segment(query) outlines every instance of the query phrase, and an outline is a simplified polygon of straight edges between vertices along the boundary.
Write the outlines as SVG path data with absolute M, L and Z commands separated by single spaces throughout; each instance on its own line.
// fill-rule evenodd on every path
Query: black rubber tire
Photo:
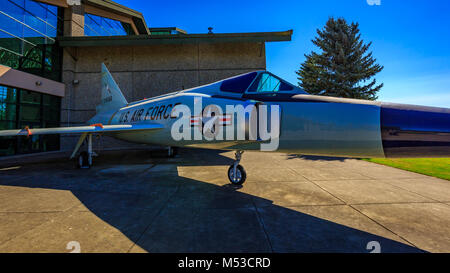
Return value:
M 178 153 L 178 147 L 171 147 L 172 151 L 172 154 L 167 156 L 170 157 L 168 158 L 172 158 L 175 157 Z
M 92 166 L 89 163 L 89 157 L 87 152 L 86 151 L 82 151 L 84 152 L 81 152 L 78 158 L 78 160 L 77 164 L 78 168 L 89 168 Z
M 241 179 L 238 181 L 234 181 L 231 176 L 232 172 L 233 172 L 234 164 L 230 165 L 230 166 L 228 170 L 228 177 L 230 182 L 234 185 L 241 185 L 245 182 L 246 178 L 246 173 L 244 168 L 240 165 L 237 166 L 237 172 L 240 172 Z
M 173 157 L 177 155 L 178 155 L 179 149 L 178 147 L 172 147 L 173 151 Z

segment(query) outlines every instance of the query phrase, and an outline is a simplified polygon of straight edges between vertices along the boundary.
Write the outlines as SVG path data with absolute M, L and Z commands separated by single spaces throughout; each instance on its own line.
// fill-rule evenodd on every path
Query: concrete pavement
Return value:
M 382 252 L 450 252 L 450 181 L 443 180 L 358 160 L 307 156 L 299 156 L 276 153 L 245 152 L 241 163 L 246 169 L 248 178 L 243 187 L 230 186 L 225 173 L 233 157 L 233 152 L 182 149 L 176 158 L 166 158 L 159 151 L 105 152 L 95 159 L 93 169 L 74 169 L 74 163 L 63 159 L 39 164 L 15 165 L 10 168 L 0 167 L 0 252 L 71 252 L 66 247 L 70 241 L 78 241 L 82 252 L 367 252 L 367 244 L 372 241 L 378 242 Z

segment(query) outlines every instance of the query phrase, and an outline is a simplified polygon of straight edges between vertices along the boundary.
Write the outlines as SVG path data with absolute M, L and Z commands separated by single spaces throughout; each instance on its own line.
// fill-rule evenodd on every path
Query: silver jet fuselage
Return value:
M 260 150 L 260 142 L 229 140 L 174 140 L 171 136 L 171 129 L 176 119 L 171 114 L 176 105 L 185 105 L 191 109 L 194 116 L 202 113 L 194 113 L 195 104 L 201 99 L 202 109 L 209 105 L 216 105 L 225 110 L 227 105 L 252 104 L 278 105 L 280 109 L 280 122 L 279 145 L 277 151 L 296 154 L 356 157 L 405 157 L 450 156 L 450 130 L 448 125 L 450 114 L 449 109 L 384 103 L 363 100 L 345 99 L 309 95 L 294 89 L 293 92 L 257 93 L 245 92 L 239 95 L 217 91 L 219 82 L 191 90 L 179 92 L 133 103 L 112 112 L 103 113 L 93 118 L 89 123 L 118 124 L 134 124 L 157 123 L 163 125 L 163 129 L 153 132 L 122 132 L 113 134 L 116 138 L 132 142 L 183 147 L 194 147 L 231 150 Z M 409 119 L 409 115 L 421 115 L 422 121 L 416 126 Z M 237 115 L 232 115 L 232 126 L 238 126 Z M 192 126 L 190 129 L 192 137 L 198 127 Z M 436 125 L 433 120 L 439 116 L 441 122 Z

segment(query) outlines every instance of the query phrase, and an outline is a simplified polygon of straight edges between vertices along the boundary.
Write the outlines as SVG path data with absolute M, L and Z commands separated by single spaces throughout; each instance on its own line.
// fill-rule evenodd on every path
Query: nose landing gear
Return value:
M 235 185 L 241 185 L 245 182 L 246 178 L 246 173 L 244 168 L 240 165 L 239 165 L 241 158 L 242 155 L 244 151 L 236 151 L 235 156 L 235 162 L 231 165 L 230 166 L 228 170 L 228 177 L 231 183 Z

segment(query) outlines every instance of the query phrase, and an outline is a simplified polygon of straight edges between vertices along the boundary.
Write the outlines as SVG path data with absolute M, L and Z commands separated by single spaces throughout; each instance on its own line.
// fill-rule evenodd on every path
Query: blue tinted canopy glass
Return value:
M 266 73 L 261 73 L 251 86 L 248 91 L 251 92 L 270 92 L 287 91 L 291 91 L 294 89 L 293 86 L 287 83 L 275 76 L 269 73 L 265 72 Z
M 237 93 L 244 93 L 245 91 L 257 75 L 257 72 L 252 72 L 240 76 L 234 77 L 230 79 L 224 80 L 221 85 L 220 88 L 221 91 Z

